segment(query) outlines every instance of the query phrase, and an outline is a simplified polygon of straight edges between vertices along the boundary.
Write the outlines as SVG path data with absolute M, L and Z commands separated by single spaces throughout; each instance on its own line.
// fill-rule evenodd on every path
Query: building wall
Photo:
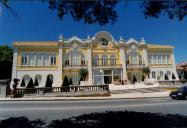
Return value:
M 89 37 L 86 39 L 81 39 L 77 37 L 73 37 L 65 41 L 61 36 L 59 41 L 53 42 L 14 42 L 14 55 L 13 62 L 12 79 L 17 78 L 22 79 L 24 75 L 29 75 L 34 80 L 36 75 L 39 74 L 43 77 L 39 87 L 44 87 L 48 73 L 54 76 L 53 86 L 60 87 L 63 81 L 64 76 L 72 77 L 76 81 L 80 78 L 79 73 L 79 68 L 84 68 L 88 69 L 89 74 L 86 79 L 88 80 L 90 85 L 94 84 L 95 75 L 94 72 L 101 71 L 101 73 L 105 70 L 111 70 L 112 82 L 115 78 L 114 73 L 116 72 L 115 69 L 119 70 L 118 75 L 120 74 L 120 80 L 127 80 L 129 73 L 133 71 L 142 71 L 142 68 L 149 66 L 151 71 L 150 78 L 157 80 L 157 76 L 158 78 L 161 71 L 165 75 L 169 71 L 170 73 L 175 75 L 176 79 L 178 79 L 178 76 L 176 72 L 175 60 L 173 52 L 174 46 L 158 45 L 154 45 L 146 44 L 145 40 L 137 41 L 131 38 L 127 42 L 122 38 L 118 41 L 114 40 L 111 34 L 107 32 L 99 32 L 91 38 Z M 54 54 L 56 58 L 56 62 L 55 65 L 41 66 L 36 65 L 32 66 L 27 65 L 25 66 L 22 65 L 22 53 L 33 53 L 34 55 L 45 54 Z M 72 65 L 71 61 L 74 61 L 70 59 L 69 65 L 66 65 L 65 58 L 66 54 L 71 54 L 73 49 L 78 49 L 79 52 L 84 55 L 86 63 L 85 65 Z M 168 59 L 168 63 L 164 63 L 158 59 L 160 55 L 165 57 L 166 54 L 169 58 Z M 138 57 L 135 59 L 139 59 L 141 56 L 142 61 L 141 65 L 139 60 L 135 64 L 133 58 L 135 56 L 128 57 L 133 54 L 130 53 L 137 54 Z M 93 60 L 95 55 L 99 56 L 99 66 L 93 65 Z M 102 57 L 106 55 L 108 65 L 102 65 Z M 110 60 L 111 55 L 116 57 L 115 65 L 111 65 Z M 153 62 L 150 60 L 152 55 L 158 60 Z M 106 39 L 108 44 L 101 44 L 107 42 L 99 39 Z M 155 72 L 155 78 L 152 77 L 152 72 Z M 171 74 L 168 79 L 170 80 L 172 79 Z M 165 80 L 163 79 L 159 78 L 159 80 Z M 118 77 L 116 75 L 116 80 Z M 139 74 L 142 75 L 142 73 Z

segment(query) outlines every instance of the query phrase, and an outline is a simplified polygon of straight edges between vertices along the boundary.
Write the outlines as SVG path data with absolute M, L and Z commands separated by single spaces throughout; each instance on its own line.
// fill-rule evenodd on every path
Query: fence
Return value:
M 54 96 L 80 96 L 97 95 L 105 95 L 110 93 L 109 90 L 109 86 L 107 85 L 94 85 L 92 86 L 78 86 L 62 87 L 48 87 L 32 88 L 22 88 L 16 89 L 16 97 L 29 96 L 43 96 L 47 95 Z

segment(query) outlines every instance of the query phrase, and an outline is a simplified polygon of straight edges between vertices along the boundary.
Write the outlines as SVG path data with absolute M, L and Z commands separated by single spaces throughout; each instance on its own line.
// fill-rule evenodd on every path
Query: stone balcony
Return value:
M 63 65 L 63 68 L 66 69 L 76 69 L 87 68 L 87 65 Z
M 127 69 L 134 68 L 144 68 L 145 66 L 145 64 L 127 64 Z
M 122 68 L 122 64 L 93 64 L 93 66 L 92 64 L 93 68 L 104 68 L 102 69 L 111 68 Z

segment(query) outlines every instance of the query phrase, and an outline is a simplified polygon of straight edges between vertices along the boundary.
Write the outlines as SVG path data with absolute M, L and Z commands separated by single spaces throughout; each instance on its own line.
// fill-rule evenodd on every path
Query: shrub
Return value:
M 21 85 L 19 86 L 24 87 L 25 87 L 25 80 L 23 79 L 22 78 Z
M 39 86 L 38 80 L 37 77 L 34 83 L 34 86 Z
M 27 88 L 34 88 L 33 79 L 31 78 L 27 86 Z
M 62 86 L 67 87 L 71 84 L 69 82 L 67 76 L 65 76 L 64 79 Z

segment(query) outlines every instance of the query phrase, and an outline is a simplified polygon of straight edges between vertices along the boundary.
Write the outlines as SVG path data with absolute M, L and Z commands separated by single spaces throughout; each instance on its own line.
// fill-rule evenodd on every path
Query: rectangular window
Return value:
M 53 55 L 51 57 L 51 65 L 56 65 L 56 57 L 57 56 Z
M 37 66 L 42 66 L 43 64 L 42 55 L 37 55 Z
M 48 55 L 44 55 L 44 66 L 49 66 L 49 56 Z
M 35 64 L 35 56 L 32 54 L 30 54 L 29 59 L 29 64 L 30 66 L 34 66 Z
M 26 64 L 27 66 L 27 55 L 22 55 L 21 61 L 21 65 L 25 66 Z

